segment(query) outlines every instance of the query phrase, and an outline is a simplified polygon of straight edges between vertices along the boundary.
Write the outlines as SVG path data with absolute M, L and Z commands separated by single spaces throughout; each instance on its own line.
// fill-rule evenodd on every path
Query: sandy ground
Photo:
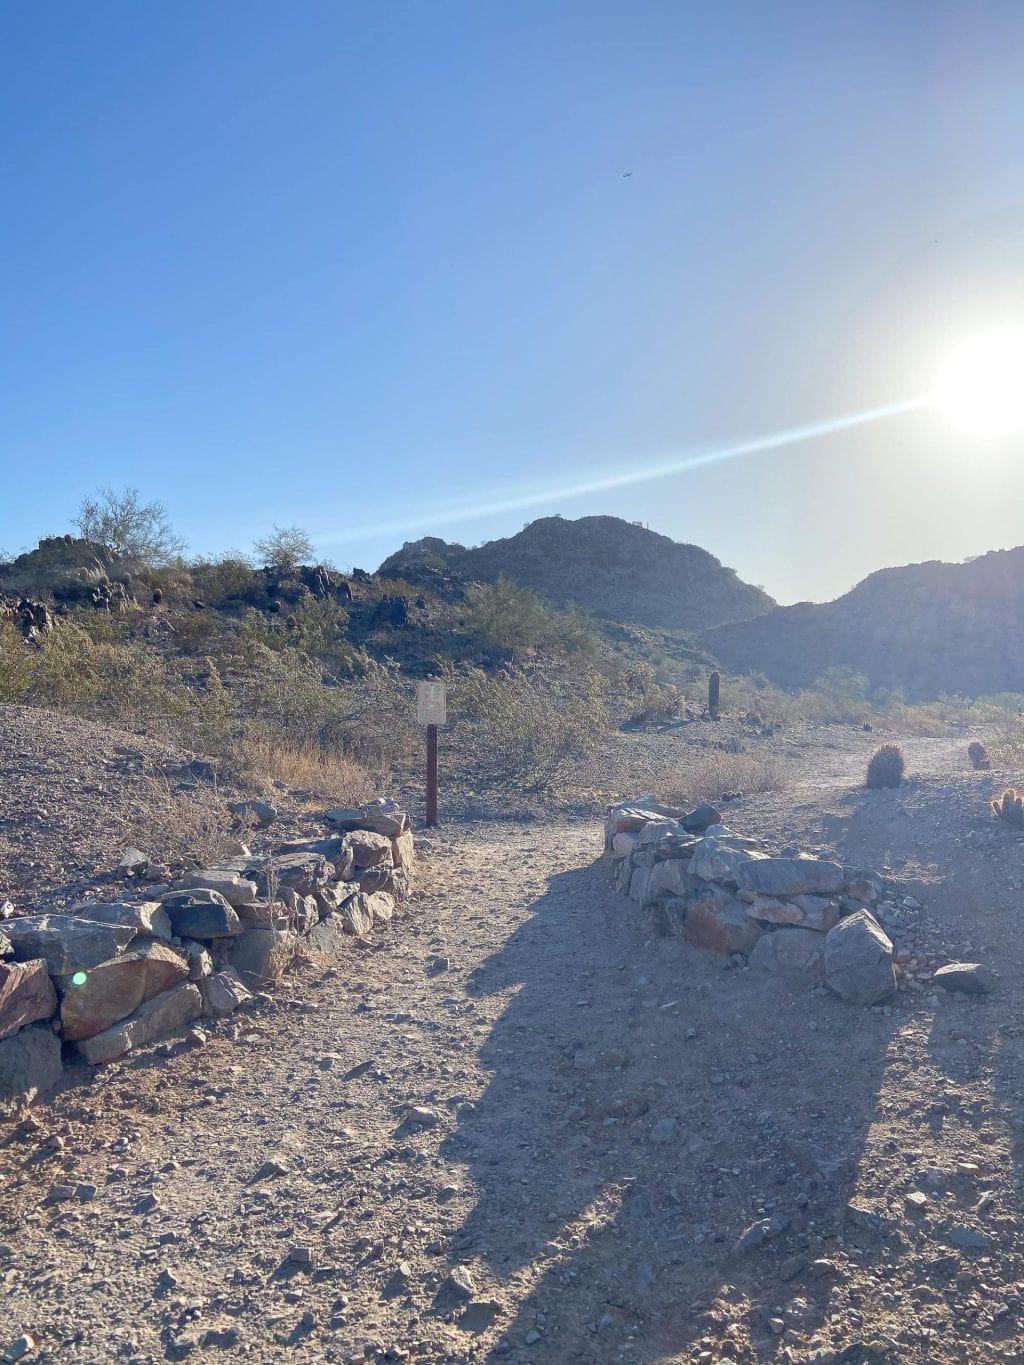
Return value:
M 648 939 L 637 911 L 611 891 L 596 818 L 443 826 L 422 858 L 420 896 L 377 946 L 306 966 L 267 1007 L 218 1027 L 203 1047 L 162 1046 L 99 1070 L 71 1070 L 67 1089 L 0 1144 L 0 1265 L 6 1338 L 31 1331 L 47 1359 L 78 1362 L 175 1360 L 512 1362 L 841 1361 L 850 1365 L 1024 1360 L 1024 1078 L 1020 911 L 1024 843 L 989 818 L 984 801 L 1003 775 L 968 772 L 961 740 L 906 740 L 911 781 L 897 792 L 866 793 L 859 785 L 874 736 L 839 731 L 789 745 L 797 779 L 786 793 L 746 798 L 728 808 L 732 827 L 885 871 L 899 894 L 921 902 L 894 935 L 915 954 L 985 960 L 1001 973 L 998 993 L 979 1002 L 907 989 L 886 1009 L 854 1009 L 811 989 L 793 992 L 672 941 Z M 745 1228 L 772 1217 L 774 1235 L 762 1247 L 736 1249 Z M 425 1127 L 408 1122 L 409 1105 L 428 1108 Z M 920 1212 L 905 1201 L 912 1191 L 928 1196 Z

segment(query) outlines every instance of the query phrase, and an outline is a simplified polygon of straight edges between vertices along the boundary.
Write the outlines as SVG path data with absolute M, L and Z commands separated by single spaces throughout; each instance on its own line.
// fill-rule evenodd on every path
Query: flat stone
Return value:
M 755 893 L 755 899 L 748 904 L 747 912 L 752 918 L 769 923 L 781 925 L 800 925 L 803 921 L 803 915 L 800 909 L 795 905 L 777 898 Z
M 996 977 L 994 972 L 984 964 L 957 962 L 940 967 L 932 976 L 933 983 L 949 991 L 958 991 L 968 994 L 989 994 L 996 989 Z
M 749 852 L 731 848 L 721 840 L 709 836 L 698 841 L 694 848 L 690 861 L 689 869 L 693 876 L 712 882 L 738 883 L 741 868 L 745 866 L 752 856 Z
M 334 877 L 336 867 L 321 854 L 307 851 L 276 857 L 264 864 L 260 874 L 260 890 L 266 895 L 268 879 L 276 880 L 279 891 L 292 890 L 301 896 L 312 895 L 326 886 Z
M 242 819 L 253 821 L 256 825 L 262 828 L 267 827 L 277 819 L 278 809 L 271 803 L 260 800 L 245 800 L 229 804 L 229 810 L 234 814 Z
M 962 1250 L 975 1250 L 980 1251 L 990 1249 L 994 1244 L 995 1240 L 991 1235 L 966 1225 L 955 1225 L 947 1232 L 947 1239 L 954 1246 Z
M 721 820 L 721 812 L 709 803 L 701 803 L 692 810 L 681 817 L 679 822 L 684 830 L 690 833 L 701 834 L 710 827 L 718 824 Z
M 136 934 L 153 937 L 168 941 L 173 937 L 173 931 L 169 917 L 159 900 L 136 904 L 128 902 L 110 902 L 96 903 L 85 900 L 69 908 L 77 917 L 99 923 L 120 925 L 135 928 Z
M 69 915 L 54 914 L 18 918 L 5 922 L 4 930 L 12 942 L 15 958 L 20 961 L 43 959 L 50 975 L 62 981 L 83 970 L 89 970 L 120 953 L 136 936 L 136 930 L 129 926 L 103 924 Z
M 807 894 L 833 895 L 841 891 L 844 884 L 844 869 L 837 863 L 816 859 L 768 857 L 746 862 L 738 871 L 737 882 L 739 889 L 781 898 Z
M 896 982 L 893 960 L 893 945 L 869 911 L 863 909 L 843 920 L 825 936 L 825 984 L 838 996 L 851 1004 L 872 1005 L 888 999 L 895 992 Z
M 35 1024 L 21 1029 L 10 1037 L 0 1041 L 0 1117 L 11 1118 L 23 1106 L 46 1094 L 60 1079 L 62 1072 L 60 1039 L 47 1024 Z
M 237 913 L 220 891 L 210 888 L 176 890 L 162 898 L 162 904 L 170 919 L 175 935 L 200 940 L 208 940 L 239 935 L 242 931 L 242 925 Z M 256 892 L 254 888 L 248 899 L 252 900 Z
M 203 1003 L 199 988 L 191 982 L 182 982 L 170 990 L 147 1001 L 129 1016 L 101 1033 L 80 1041 L 76 1045 L 88 1063 L 97 1064 L 114 1059 L 138 1047 L 146 1045 L 179 1030 L 201 1016 Z
M 617 833 L 612 836 L 611 849 L 613 856 L 618 859 L 628 857 L 632 851 L 636 841 L 636 835 L 628 833 Z
M 106 962 L 83 974 L 84 980 L 67 985 L 61 1004 L 62 1031 L 66 1040 L 73 1041 L 87 1038 L 102 1032 L 132 1013 L 145 1001 L 169 989 L 188 976 L 188 965 L 184 955 L 156 940 L 144 940 L 134 944 L 118 957 Z
M 52 1018 L 57 1008 L 57 999 L 45 961 L 39 959 L 26 962 L 0 961 L 0 1040 L 11 1037 L 27 1025 Z
M 186 873 L 174 883 L 176 889 L 183 890 L 203 889 L 216 892 L 230 905 L 253 901 L 257 895 L 257 884 L 232 869 L 207 869 Z M 204 935 L 193 935 L 200 938 Z
M 750 969 L 778 977 L 793 983 L 822 981 L 824 967 L 824 938 L 822 934 L 802 927 L 785 927 L 762 935 L 750 953 L 749 962 Z

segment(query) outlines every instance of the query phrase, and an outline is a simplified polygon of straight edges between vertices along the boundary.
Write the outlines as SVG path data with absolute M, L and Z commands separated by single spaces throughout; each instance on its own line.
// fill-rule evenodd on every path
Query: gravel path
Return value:
M 267 1007 L 215 1030 L 204 1047 L 166 1046 L 99 1070 L 74 1072 L 68 1089 L 0 1144 L 0 1265 L 7 1337 L 31 1331 L 48 1359 L 72 1362 L 172 1360 L 514 1362 L 812 1361 L 898 1365 L 1024 1360 L 1024 1073 L 1022 1067 L 1021 843 L 984 818 L 984 798 L 1000 775 L 963 773 L 962 741 L 907 741 L 914 781 L 898 793 L 863 793 L 861 740 L 804 757 L 805 782 L 789 793 L 740 801 L 728 816 L 734 827 L 881 866 L 925 906 L 905 931 L 914 948 L 981 949 L 1002 973 L 1000 993 L 981 1004 L 908 992 L 884 1010 L 854 1010 L 813 991 L 791 993 L 676 942 L 647 940 L 636 911 L 610 891 L 595 821 L 472 825 L 442 832 L 422 861 L 423 892 L 380 944 L 333 963 L 310 962 Z M 761 1248 L 736 1250 L 742 1232 L 765 1217 L 781 1230 Z M 920 1213 L 905 1200 L 915 1190 L 928 1196 Z

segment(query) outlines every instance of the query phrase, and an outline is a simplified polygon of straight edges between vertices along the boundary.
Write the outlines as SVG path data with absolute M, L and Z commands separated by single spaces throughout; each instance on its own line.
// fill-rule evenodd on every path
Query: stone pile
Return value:
M 691 811 L 661 805 L 649 795 L 610 808 L 605 823 L 605 851 L 613 866 L 616 886 L 645 912 L 656 934 L 681 937 L 693 947 L 737 957 L 751 967 L 790 982 L 822 983 L 851 1004 L 874 1005 L 887 1000 L 897 988 L 893 945 L 871 911 L 883 894 L 879 876 L 789 849 L 773 856 L 758 840 L 736 834 L 721 824 L 719 812 L 706 804 Z
M 220 866 L 190 872 L 172 883 L 146 887 L 145 899 L 77 903 L 65 913 L 9 917 L 0 922 L 0 1115 L 8 1115 L 52 1086 L 61 1076 L 63 1043 L 96 1065 L 184 1028 L 201 1017 L 223 1017 L 288 972 L 303 945 L 326 952 L 338 949 L 347 934 L 365 937 L 376 927 L 388 924 L 411 888 L 415 850 L 407 816 L 391 801 L 375 801 L 363 807 L 326 812 L 325 821 L 335 832 L 323 839 L 282 845 L 267 857 L 240 856 Z

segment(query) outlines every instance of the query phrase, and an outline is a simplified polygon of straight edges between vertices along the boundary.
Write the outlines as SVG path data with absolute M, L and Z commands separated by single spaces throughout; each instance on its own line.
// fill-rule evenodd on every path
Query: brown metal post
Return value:
M 438 820 L 438 752 L 437 748 L 438 726 L 430 723 L 427 727 L 427 764 L 426 827 L 436 827 Z

